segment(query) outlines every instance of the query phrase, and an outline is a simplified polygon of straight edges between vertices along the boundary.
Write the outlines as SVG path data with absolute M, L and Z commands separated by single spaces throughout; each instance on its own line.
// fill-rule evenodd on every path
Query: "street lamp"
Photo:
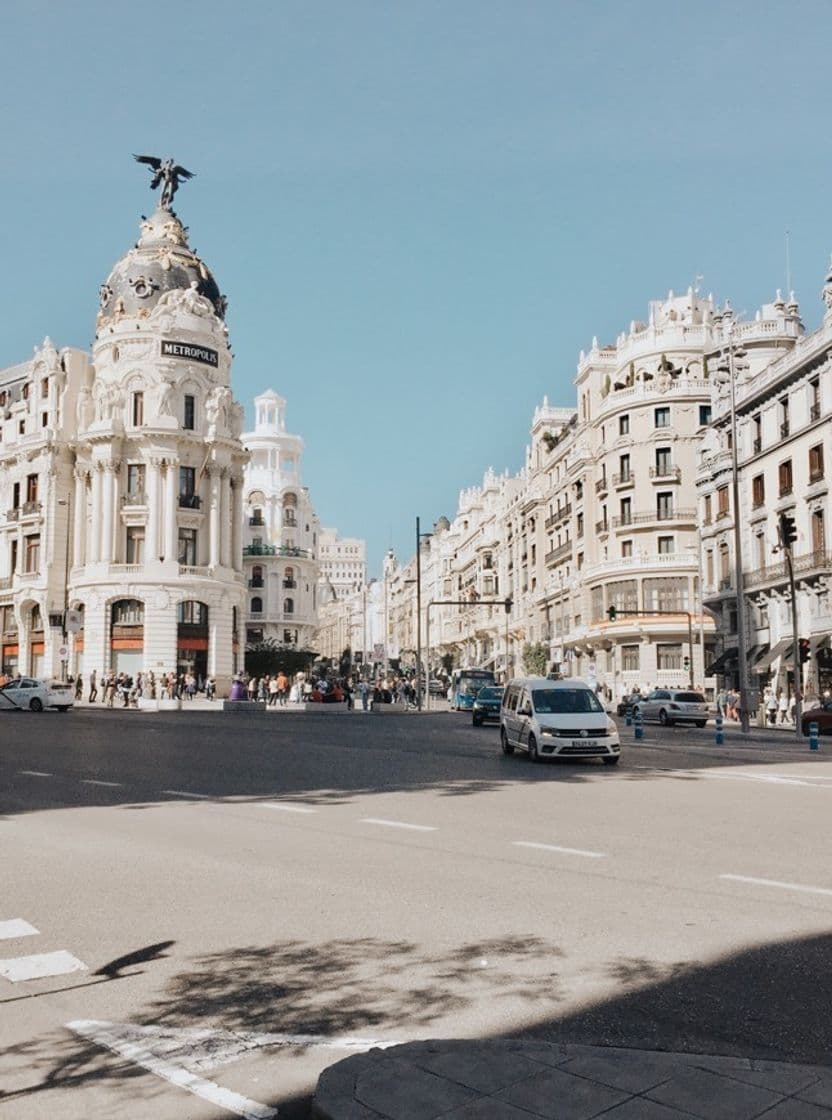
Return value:
M 737 646 L 741 729 L 744 734 L 750 733 L 748 665 L 747 660 L 743 562 L 742 557 L 742 538 L 740 518 L 737 429 L 736 408 L 736 376 L 748 369 L 747 351 L 734 343 L 730 332 L 727 353 L 727 366 L 724 357 L 716 371 L 728 377 L 730 389 L 730 414 L 733 523 L 735 570 L 735 579 L 737 602 Z
M 69 596 L 68 592 L 69 574 L 70 537 L 71 519 L 71 497 L 68 492 L 66 498 L 58 498 L 57 505 L 67 507 L 66 524 L 65 561 L 64 568 L 64 587 L 62 621 L 62 648 L 66 650 L 66 655 L 61 662 L 61 680 L 66 683 L 68 672 L 68 641 L 67 618 L 69 606 Z
M 421 533 L 420 528 L 420 519 L 417 515 L 416 520 L 416 625 L 417 651 L 417 710 L 422 711 L 422 670 L 421 621 L 421 539 L 431 537 L 431 533 Z

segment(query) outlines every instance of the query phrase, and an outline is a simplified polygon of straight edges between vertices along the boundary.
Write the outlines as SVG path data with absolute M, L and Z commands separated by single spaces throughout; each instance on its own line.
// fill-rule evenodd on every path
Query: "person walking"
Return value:
M 90 689 L 88 699 L 88 703 L 93 703 L 96 701 L 98 692 L 97 689 L 97 674 L 96 670 L 92 670 L 90 677 Z
M 79 673 L 76 678 L 75 683 L 75 689 L 74 698 L 76 702 L 82 701 L 83 691 L 83 679 L 81 674 Z
M 787 723 L 789 702 L 785 690 L 781 690 L 778 701 L 779 724 L 783 726 Z
M 278 700 L 281 691 L 279 681 L 280 681 L 280 677 L 273 675 L 269 678 L 268 687 L 268 705 L 273 707 L 277 705 Z
M 768 686 L 766 690 L 765 703 L 766 717 L 768 725 L 775 726 L 776 722 L 778 704 L 776 695 L 772 687 Z
M 368 711 L 369 692 L 369 688 L 366 680 L 362 680 L 359 685 L 359 691 L 361 696 L 362 708 L 363 711 Z
M 280 706 L 285 706 L 287 701 L 287 696 L 290 688 L 289 680 L 285 672 L 281 668 L 276 679 L 277 691 L 277 699 Z

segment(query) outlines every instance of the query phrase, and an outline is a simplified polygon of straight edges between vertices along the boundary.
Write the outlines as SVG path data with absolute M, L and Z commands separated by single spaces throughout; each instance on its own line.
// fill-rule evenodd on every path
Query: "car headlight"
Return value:
M 617 733 L 617 726 L 612 719 L 608 718 L 607 725 L 607 730 L 608 734 L 612 734 Z
M 472 705 L 474 709 L 478 709 L 480 708 L 480 704 L 476 701 L 474 701 Z
M 541 735 L 544 737 L 556 737 L 557 732 L 552 730 L 546 729 L 541 729 Z

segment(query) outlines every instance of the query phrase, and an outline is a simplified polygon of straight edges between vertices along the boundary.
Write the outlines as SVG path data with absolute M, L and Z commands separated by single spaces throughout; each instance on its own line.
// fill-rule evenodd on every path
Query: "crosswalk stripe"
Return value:
M 34 935 L 40 933 L 37 929 L 24 919 L 17 918 L 13 919 L 0 921 L 0 939 L 9 939 Z
M 81 961 L 65 950 L 1 960 L 0 961 L 0 975 L 13 982 L 19 982 L 49 977 L 87 970 L 87 966 Z

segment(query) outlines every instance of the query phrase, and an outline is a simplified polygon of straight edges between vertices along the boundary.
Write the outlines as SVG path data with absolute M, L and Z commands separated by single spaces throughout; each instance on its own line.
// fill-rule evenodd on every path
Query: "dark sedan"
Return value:
M 818 730 L 820 734 L 832 734 L 832 701 L 828 701 L 818 706 L 802 711 L 801 728 L 803 735 L 809 736 L 809 725 L 814 722 L 818 724 Z
M 504 688 L 493 686 L 486 686 L 479 690 L 474 700 L 472 710 L 472 718 L 474 726 L 481 726 L 487 719 L 499 723 L 501 706 Z

